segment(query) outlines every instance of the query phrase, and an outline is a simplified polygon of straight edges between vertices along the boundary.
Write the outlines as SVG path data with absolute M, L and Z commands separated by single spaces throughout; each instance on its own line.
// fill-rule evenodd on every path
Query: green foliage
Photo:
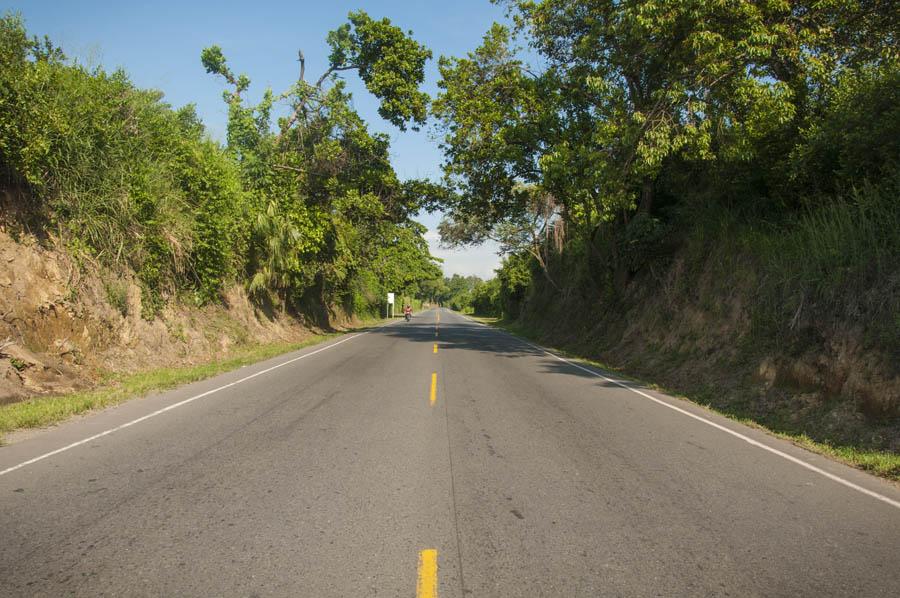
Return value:
M 410 120 L 417 125 L 423 124 L 427 115 L 428 95 L 417 88 L 424 81 L 424 65 L 431 57 L 431 51 L 420 45 L 396 26 L 392 25 L 389 19 L 373 20 L 363 11 L 349 13 L 349 22 L 328 34 L 327 41 L 331 48 L 329 72 L 352 69 L 356 70 L 370 92 L 381 100 L 378 114 L 402 130 Z
M 505 2 L 516 26 L 512 31 L 495 23 L 479 47 L 464 58 L 440 57 L 441 91 L 432 106 L 443 133 L 445 195 L 434 194 L 449 216 L 439 227 L 444 244 L 460 246 L 495 239 L 510 256 L 498 278 L 514 274 L 515 282 L 500 288 L 503 300 L 527 301 L 526 289 L 540 286 L 548 294 L 622 295 L 630 279 L 650 268 L 662 268 L 695 224 L 675 219 L 693 204 L 718 203 L 738 220 L 765 220 L 784 230 L 807 230 L 807 223 L 820 218 L 820 235 L 805 238 L 811 245 L 833 233 L 850 237 L 868 228 L 869 217 L 844 219 L 847 230 L 836 230 L 837 214 L 851 214 L 844 198 L 851 189 L 894 177 L 900 152 L 900 87 L 897 45 L 898 23 L 887 3 L 877 0 L 838 0 L 834 2 L 708 2 L 700 0 L 578 0 L 512 0 Z M 515 46 L 521 38 L 539 55 L 536 67 L 526 64 Z M 847 256 L 831 238 L 824 243 L 836 251 L 817 268 L 840 265 Z M 796 262 L 792 271 L 812 273 L 813 263 Z M 863 212 L 887 217 L 888 203 Z M 831 276 L 832 290 L 845 287 Z M 507 314 L 518 310 L 505 302 Z
M 823 205 L 807 209 L 776 228 L 766 227 L 741 232 L 752 254 L 759 256 L 760 285 L 754 312 L 755 324 L 764 337 L 780 338 L 788 337 L 800 318 L 814 313 L 820 320 L 841 320 L 865 326 L 868 343 L 896 354 L 900 349 L 900 279 L 897 274 L 900 270 L 900 211 L 896 199 L 900 189 L 900 176 L 896 175 L 879 187 L 867 185 Z
M 717 390 L 717 400 L 755 419 L 830 442 L 859 439 L 871 420 L 890 432 L 863 441 L 879 447 L 896 445 L 898 403 L 879 392 L 857 391 L 823 373 L 822 405 L 779 398 L 780 382 L 760 401 L 756 369 L 763 358 L 790 362 L 801 355 L 846 363 L 865 355 L 864 372 L 890 386 L 900 349 L 900 211 L 897 204 L 900 146 L 900 70 L 897 10 L 886 0 L 767 2 L 680 0 L 508 0 L 513 30 L 494 25 L 478 48 L 461 58 L 440 58 L 441 92 L 432 105 L 443 136 L 445 192 L 432 194 L 448 216 L 439 227 L 443 244 L 462 246 L 498 240 L 507 255 L 497 274 L 502 315 L 557 338 L 576 339 L 593 350 L 632 354 L 629 368 L 640 362 L 659 376 L 668 354 L 676 353 L 674 371 L 706 371 L 754 391 L 740 400 Z M 488 289 L 478 289 L 478 304 L 491 305 Z M 527 55 L 515 48 L 522 41 L 533 51 Z
M 284 306 L 325 299 L 360 309 L 363 300 L 380 302 L 386 291 L 413 292 L 420 281 L 434 277 L 437 271 L 423 237 L 424 228 L 410 220 L 410 215 L 426 202 L 427 182 L 400 183 L 390 165 L 388 136 L 371 133 L 353 108 L 344 84 L 334 76 L 341 71 L 356 70 L 369 89 L 382 100 L 381 115 L 402 128 L 407 121 L 423 122 L 427 97 L 416 90 L 424 75 L 424 63 L 431 54 L 386 20 L 375 21 L 360 12 L 350 14 L 350 22 L 327 35 L 332 52 L 328 69 L 314 84 L 306 83 L 304 64 L 298 82 L 278 98 L 288 100 L 292 115 L 278 120 L 278 134 L 272 133 L 271 110 L 276 96 L 268 89 L 259 105 L 248 105 L 241 96 L 250 79 L 233 75 L 221 49 L 215 45 L 203 51 L 201 60 L 209 72 L 221 76 L 233 90 L 223 95 L 229 106 L 228 149 L 239 160 L 244 187 L 254 190 L 255 213 L 249 247 L 250 290 L 259 296 L 272 295 Z
M 27 186 L 55 222 L 58 235 L 75 246 L 85 247 L 100 261 L 113 266 L 128 266 L 136 271 L 154 295 L 173 292 L 179 286 L 190 286 L 183 274 L 190 268 L 186 258 L 193 241 L 187 196 L 174 173 L 183 169 L 181 162 L 187 146 L 200 140 L 186 137 L 182 117 L 160 101 L 161 93 L 135 89 L 123 73 L 89 72 L 80 67 L 67 65 L 32 43 L 21 48 L 25 30 L 17 19 L 8 17 L 2 21 L 2 52 L 31 58 L 0 64 L 0 88 L 4 89 L 0 113 L 0 150 L 7 178 L 15 184 Z
M 456 273 L 452 277 L 434 278 L 423 284 L 419 294 L 422 299 L 449 307 L 457 311 L 466 312 L 472 311 L 474 293 L 486 283 L 477 276 L 462 276 Z
M 502 312 L 501 297 L 501 283 L 499 278 L 495 278 L 485 281 L 476 276 L 463 276 L 455 274 L 451 277 L 435 278 L 428 282 L 423 284 L 419 294 L 422 299 L 440 304 L 461 312 L 472 313 L 481 316 L 500 316 Z
M 205 70 L 223 78 L 230 89 L 224 94 L 229 116 L 226 148 L 209 139 L 193 105 L 174 110 L 163 101 L 161 92 L 137 89 L 123 72 L 90 71 L 70 62 L 47 40 L 30 39 L 19 17 L 0 19 L 0 171 L 6 184 L 25 188 L 36 201 L 32 208 L 46 217 L 62 241 L 107 266 L 135 271 L 142 291 L 144 317 L 152 318 L 174 294 L 186 292 L 200 304 L 219 300 L 224 286 L 241 281 L 259 300 L 273 300 L 284 308 L 344 305 L 358 312 L 372 312 L 387 290 L 415 292 L 420 281 L 433 278 L 440 272 L 429 254 L 423 228 L 409 218 L 427 201 L 428 183 L 401 184 L 390 164 L 388 136 L 369 132 L 336 73 L 353 69 L 382 102 L 382 114 L 398 126 L 425 121 L 427 96 L 418 91 L 430 52 L 385 20 L 375 21 L 362 12 L 350 14 L 350 23 L 329 35 L 334 61 L 314 86 L 301 79 L 280 97 L 266 89 L 260 102 L 250 106 L 241 95 L 250 87 L 250 77 L 233 73 L 220 46 L 210 46 L 200 54 Z M 273 123 L 273 106 L 286 99 L 294 113 Z M 122 298 L 111 290 L 109 300 L 121 310 Z
M 897 45 L 877 41 L 897 38 L 897 21 L 886 16 L 891 10 L 879 0 L 795 3 L 708 2 L 700 0 L 644 0 L 623 3 L 606 0 L 507 1 L 517 27 L 513 33 L 494 24 L 480 47 L 463 58 L 440 58 L 441 93 L 432 106 L 444 132 L 446 184 L 458 193 L 443 201 L 455 222 L 477 221 L 489 227 L 522 214 L 524 199 L 519 191 L 522 182 L 538 185 L 560 205 L 572 232 L 595 239 L 597 227 L 609 222 L 625 228 L 636 210 L 653 212 L 661 190 L 671 199 L 675 193 L 663 188 L 665 174 L 676 164 L 710 174 L 701 183 L 716 185 L 736 170 L 747 169 L 765 178 L 764 196 L 798 192 L 795 180 L 830 182 L 849 176 L 871 176 L 896 154 Z M 512 34 L 520 34 L 541 57 L 538 68 L 528 66 L 517 55 Z M 804 159 L 827 168 L 825 173 L 795 163 Z M 882 130 L 880 116 L 889 122 Z
M 535 165 L 542 125 L 548 118 L 543 111 L 553 110 L 538 97 L 539 89 L 524 75 L 522 62 L 515 58 L 507 29 L 495 24 L 485 36 L 483 45 L 465 58 L 441 58 L 439 64 L 441 93 L 435 101 L 433 111 L 443 125 L 445 136 L 442 148 L 446 157 L 444 168 L 448 185 L 460 193 L 445 195 L 443 204 L 459 216 L 474 216 L 488 227 L 503 219 L 508 213 L 522 211 L 522 196 L 515 192 L 520 181 L 537 181 Z
M 637 272 L 646 264 L 652 262 L 659 254 L 658 250 L 666 234 L 665 228 L 658 219 L 645 213 L 639 213 L 624 227 L 616 231 L 617 235 L 615 239 L 617 250 L 615 257 L 629 272 Z
M 108 303 L 113 307 L 124 317 L 128 315 L 127 286 L 123 281 L 115 280 L 109 280 L 104 283 Z
M 498 317 L 502 315 L 502 306 L 500 296 L 501 286 L 500 279 L 496 277 L 485 282 L 477 283 L 471 293 L 471 302 L 473 313 L 479 316 L 487 316 Z
M 797 182 L 808 189 L 825 193 L 834 193 L 865 180 L 875 181 L 900 170 L 900 65 L 895 61 L 842 73 L 829 93 L 821 118 L 810 122 L 801 142 L 794 151 L 792 169 Z
M 500 284 L 499 297 L 503 315 L 513 319 L 519 317 L 528 291 L 532 284 L 532 276 L 531 259 L 525 253 L 510 254 L 502 263 L 497 275 Z

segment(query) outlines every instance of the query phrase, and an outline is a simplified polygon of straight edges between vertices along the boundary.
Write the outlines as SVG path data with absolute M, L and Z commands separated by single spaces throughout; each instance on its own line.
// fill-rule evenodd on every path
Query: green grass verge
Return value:
M 228 358 L 190 366 L 161 368 L 130 374 L 113 374 L 106 378 L 99 388 L 63 395 L 35 397 L 21 402 L 0 406 L 0 443 L 3 435 L 13 430 L 47 426 L 85 412 L 110 406 L 157 391 L 165 390 L 204 379 L 248 365 L 319 343 L 345 333 L 316 334 L 298 343 L 277 343 L 253 346 L 241 349 Z
M 563 356 L 575 359 L 608 372 L 615 372 L 617 377 L 629 380 L 678 398 L 686 399 L 715 413 L 751 427 L 762 430 L 774 436 L 790 441 L 796 445 L 816 453 L 824 455 L 846 464 L 896 482 L 900 482 L 900 454 L 886 451 L 867 449 L 850 446 L 838 446 L 813 440 L 804 434 L 793 434 L 774 430 L 757 421 L 743 417 L 736 416 L 710 406 L 703 401 L 671 391 L 656 384 L 628 375 L 620 369 L 611 367 L 607 364 L 578 355 L 566 350 L 553 347 L 547 348 Z M 468 316 L 472 319 L 505 330 L 510 333 L 533 342 L 540 342 L 539 335 L 525 326 L 498 318 Z

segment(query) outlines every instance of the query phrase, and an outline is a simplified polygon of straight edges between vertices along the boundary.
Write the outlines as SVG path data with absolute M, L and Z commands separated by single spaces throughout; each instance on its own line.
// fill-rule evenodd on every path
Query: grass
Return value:
M 900 483 L 900 453 L 842 445 L 837 445 L 814 440 L 805 434 L 787 432 L 775 430 L 753 419 L 733 414 L 711 407 L 707 402 L 694 397 L 681 395 L 655 384 L 627 375 L 619 369 L 565 350 L 549 347 L 553 351 L 560 355 L 578 360 L 608 372 L 615 372 L 616 376 L 664 393 L 693 402 L 719 415 L 760 430 L 816 453 L 824 455 L 843 463 L 873 474 Z M 526 326 L 494 317 L 478 317 L 468 316 L 472 319 L 502 329 L 510 333 L 534 342 L 540 342 L 540 336 Z
M 869 450 L 846 446 L 838 446 L 816 441 L 803 434 L 786 434 L 772 431 L 756 423 L 756 426 L 806 449 L 829 457 L 867 472 L 895 481 L 900 483 L 900 455 L 885 451 Z
M 691 296 L 690 286 L 709 285 L 699 298 L 705 310 L 714 314 L 721 298 L 752 293 L 752 302 L 748 301 L 754 334 L 758 343 L 780 345 L 794 338 L 810 319 L 848 323 L 865 328 L 866 341 L 891 352 L 900 349 L 900 335 L 897 315 L 900 311 L 898 272 L 900 265 L 900 210 L 896 201 L 900 188 L 900 176 L 882 180 L 878 186 L 866 184 L 838 195 L 818 198 L 808 206 L 772 221 L 740 217 L 723 203 L 698 201 L 686 204 L 677 228 L 687 233 L 682 251 L 689 275 L 679 277 L 678 296 Z
M 210 377 L 328 340 L 343 333 L 316 334 L 298 343 L 278 343 L 246 347 L 227 359 L 189 366 L 160 368 L 132 374 L 112 374 L 99 388 L 62 395 L 38 397 L 0 407 L 0 436 L 17 429 L 42 427 L 57 423 L 78 414 L 115 405 L 134 398 L 145 396 L 152 392 L 165 390 Z

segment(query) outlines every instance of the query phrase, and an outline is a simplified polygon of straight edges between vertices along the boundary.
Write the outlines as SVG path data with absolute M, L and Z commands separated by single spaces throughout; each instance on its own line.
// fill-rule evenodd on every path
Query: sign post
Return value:
M 386 313 L 386 317 L 392 318 L 394 314 L 394 310 L 393 308 L 395 300 L 395 295 L 392 291 L 387 293 L 387 298 Z

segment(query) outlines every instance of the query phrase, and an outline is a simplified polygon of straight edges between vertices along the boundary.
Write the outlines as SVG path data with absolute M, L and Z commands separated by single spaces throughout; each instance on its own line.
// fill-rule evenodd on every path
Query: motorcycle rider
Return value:
M 404 316 L 405 316 L 408 321 L 411 317 L 412 311 L 410 304 L 406 304 L 403 309 Z

